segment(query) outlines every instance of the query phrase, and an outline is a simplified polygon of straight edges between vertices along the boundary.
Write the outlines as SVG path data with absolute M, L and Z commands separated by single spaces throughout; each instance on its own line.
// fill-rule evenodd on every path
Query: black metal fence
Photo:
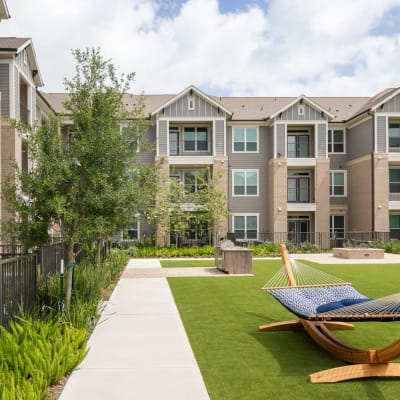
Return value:
M 324 250 L 331 249 L 336 247 L 357 246 L 364 246 L 373 245 L 378 242 L 386 242 L 393 239 L 389 232 L 346 232 L 340 235 L 335 236 L 328 232 L 272 232 L 274 233 L 262 232 L 254 233 L 253 237 L 243 238 L 233 232 L 227 233 L 227 238 L 233 241 L 238 245 L 260 245 L 266 242 L 271 242 L 276 244 L 283 243 L 290 243 L 296 246 L 299 246 L 309 244 Z
M 34 305 L 36 297 L 37 283 L 37 254 L 29 254 L 0 261 L 0 325 L 7 327 L 14 315 L 18 314 L 19 307 L 28 308 Z

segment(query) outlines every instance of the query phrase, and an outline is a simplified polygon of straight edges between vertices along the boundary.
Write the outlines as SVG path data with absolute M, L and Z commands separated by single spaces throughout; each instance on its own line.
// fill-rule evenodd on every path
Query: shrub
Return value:
M 1 380 L 3 386 L 0 391 L 5 399 L 9 396 L 16 399 L 36 399 L 47 398 L 47 386 L 58 382 L 67 373 L 72 371 L 83 359 L 86 355 L 87 330 L 75 328 L 58 317 L 53 319 L 35 321 L 31 319 L 10 323 L 10 332 L 0 326 L 1 373 L 8 380 Z
M 149 246 L 145 247 L 139 246 L 129 248 L 126 252 L 130 257 L 135 257 L 139 258 L 143 257 L 152 258 L 158 258 L 181 257 L 214 257 L 214 247 L 210 246 L 194 247 L 196 246 L 188 247 L 163 247 Z

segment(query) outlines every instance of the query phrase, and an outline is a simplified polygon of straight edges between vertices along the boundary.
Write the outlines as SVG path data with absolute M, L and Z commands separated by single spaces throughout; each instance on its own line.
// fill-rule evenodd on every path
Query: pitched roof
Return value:
M 7 5 L 6 0 L 0 0 L 0 20 L 4 19 L 8 19 L 12 17 L 10 15 L 9 13 Z
M 264 121 L 272 117 L 295 102 L 300 97 L 229 97 L 207 96 L 211 100 L 232 113 L 231 121 Z M 311 97 L 299 96 L 309 100 L 310 104 L 319 106 L 323 110 L 330 114 L 332 118 L 330 122 L 339 123 L 348 121 L 372 109 L 395 94 L 399 89 L 387 89 L 372 97 Z M 143 96 L 145 104 L 145 108 L 144 112 L 146 116 L 156 113 L 159 109 L 177 99 L 177 95 L 169 94 L 148 94 Z M 69 96 L 65 93 L 47 93 L 41 92 L 43 96 L 56 113 L 61 113 L 65 111 L 62 104 Z M 128 112 L 132 112 L 139 101 L 140 96 L 135 94 L 124 94 L 123 101 Z
M 231 110 L 227 108 L 220 102 L 216 100 L 216 97 L 210 96 L 206 94 L 194 86 L 190 85 L 182 91 L 152 111 L 152 115 L 154 115 L 161 111 L 161 109 L 168 106 L 174 102 L 188 93 L 190 93 L 194 92 L 201 97 L 205 98 L 209 102 L 222 109 L 226 114 L 230 115 L 232 114 Z
M 32 78 L 35 83 L 36 87 L 40 87 L 44 85 L 39 68 L 35 52 L 31 38 L 2 37 L 4 38 L 0 38 L 0 52 L 7 53 L 13 53 L 17 54 L 26 48 L 26 53 L 29 60 L 30 67 L 32 71 Z
M 18 52 L 24 47 L 26 46 L 23 46 L 32 40 L 29 38 L 6 37 L 1 37 L 3 38 L 0 38 L 0 51 L 11 52 Z

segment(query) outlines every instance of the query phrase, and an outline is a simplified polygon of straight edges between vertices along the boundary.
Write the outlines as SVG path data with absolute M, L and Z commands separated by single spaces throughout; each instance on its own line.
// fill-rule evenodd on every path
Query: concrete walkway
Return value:
M 118 283 L 102 315 L 99 323 L 94 330 L 88 343 L 90 350 L 86 358 L 70 377 L 59 400 L 160 400 L 210 400 L 167 282 L 165 278 L 131 278 L 123 276 Z M 125 273 L 133 268 L 148 269 L 161 269 L 159 260 L 130 260 Z

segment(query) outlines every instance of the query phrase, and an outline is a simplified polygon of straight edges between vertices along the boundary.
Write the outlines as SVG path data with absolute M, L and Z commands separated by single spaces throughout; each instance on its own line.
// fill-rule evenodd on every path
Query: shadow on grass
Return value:
M 304 331 L 279 331 L 275 332 L 252 332 L 248 334 L 265 347 L 280 367 L 280 377 L 304 375 L 304 381 L 311 374 L 323 370 L 342 366 L 347 364 L 331 355 L 327 352 L 319 347 Z M 383 381 L 394 381 L 396 378 L 368 378 L 355 380 L 352 382 L 359 382 L 363 388 L 368 399 L 373 400 L 383 400 L 387 399 L 378 385 L 376 379 Z M 272 323 L 280 321 L 269 320 L 264 316 L 266 324 Z M 342 385 L 346 383 L 336 383 L 333 385 Z

